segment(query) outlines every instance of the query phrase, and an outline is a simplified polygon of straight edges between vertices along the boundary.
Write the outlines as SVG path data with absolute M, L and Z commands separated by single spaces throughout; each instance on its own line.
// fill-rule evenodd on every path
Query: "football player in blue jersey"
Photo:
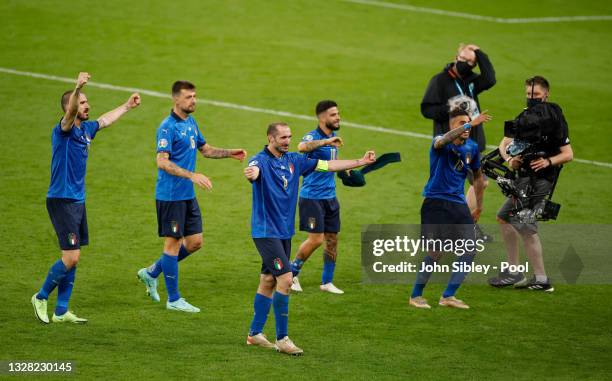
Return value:
M 291 238 L 294 234 L 295 213 L 300 176 L 307 176 L 315 172 L 333 172 L 355 168 L 375 162 L 375 152 L 367 151 L 363 158 L 356 160 L 329 160 L 313 159 L 299 153 L 289 152 L 292 131 L 286 123 L 279 122 L 270 124 L 267 131 L 268 145 L 250 160 L 248 166 L 244 171 L 245 176 L 252 184 L 252 239 L 262 259 L 260 281 L 254 301 L 254 314 L 246 344 L 275 349 L 280 352 L 298 356 L 304 352 L 295 345 L 288 336 L 288 313 L 289 293 L 292 282 L 292 273 L 290 264 Z M 262 332 L 272 304 L 274 308 L 276 327 L 276 343 L 272 344 Z
M 443 241 L 447 239 L 456 240 L 476 239 L 474 225 L 478 220 L 482 209 L 484 186 L 484 176 L 480 168 L 480 156 L 478 145 L 469 138 L 471 127 L 490 120 L 491 116 L 485 111 L 472 120 L 466 111 L 459 109 L 450 111 L 449 118 L 450 130 L 443 135 L 439 135 L 434 138 L 430 148 L 430 176 L 423 192 L 424 200 L 421 210 L 422 233 L 425 238 Z M 429 252 L 425 257 L 419 269 L 409 302 L 414 307 L 427 309 L 431 308 L 426 299 L 422 296 L 424 288 L 432 273 L 431 268 L 443 253 Z M 438 305 L 464 309 L 470 308 L 467 304 L 455 297 L 455 293 L 467 275 L 466 271 L 453 271 L 447 286 L 439 301 Z M 477 206 L 472 212 L 468 207 L 464 193 L 464 185 L 469 169 L 473 172 Z M 472 251 L 459 256 L 455 260 L 467 265 L 472 263 L 474 256 Z M 465 265 L 459 267 L 465 270 Z
M 163 271 L 166 287 L 168 292 L 167 309 L 193 313 L 201 311 L 181 297 L 178 287 L 178 263 L 202 247 L 202 221 L 200 209 L 195 195 L 194 184 L 208 190 L 212 189 L 212 184 L 209 178 L 195 171 L 196 158 L 198 150 L 204 157 L 213 159 L 230 158 L 242 161 L 246 158 L 246 151 L 242 149 L 226 149 L 213 147 L 206 142 L 192 114 L 196 107 L 196 86 L 187 81 L 177 81 L 172 85 L 173 108 L 170 114 L 161 124 L 157 131 L 157 157 L 158 175 L 156 189 L 156 200 L 158 227 L 158 235 L 164 238 L 163 252 L 160 258 L 150 266 L 137 271 L 138 278 L 145 284 L 147 292 L 153 301 L 161 301 L 157 289 L 157 278 Z
M 300 230 L 308 233 L 308 237 L 300 246 L 297 252 L 295 260 L 291 263 L 293 278 L 292 290 L 298 292 L 302 291 L 298 276 L 304 264 L 315 250 L 325 243 L 323 258 L 324 262 L 320 290 L 336 294 L 345 293 L 332 283 L 336 264 L 338 235 L 340 228 L 340 206 L 336 197 L 335 174 L 331 172 L 316 172 L 304 178 L 300 193 L 299 203 Z M 302 139 L 298 146 L 298 151 L 310 158 L 324 160 L 333 160 L 338 158 L 338 148 L 342 146 L 342 139 L 335 134 L 340 128 L 340 115 L 337 104 L 332 100 L 323 100 L 317 104 L 315 110 L 318 120 L 318 125 L 316 129 L 307 133 Z
M 52 131 L 52 145 L 51 178 L 46 201 L 47 210 L 56 233 L 62 254 L 61 258 L 52 265 L 41 288 L 31 299 L 35 314 L 39 321 L 48 324 L 47 301 L 50 293 L 57 287 L 58 291 L 56 308 L 52 318 L 53 323 L 87 323 L 86 319 L 77 316 L 67 309 L 74 285 L 77 265 L 80 257 L 80 248 L 88 244 L 88 232 L 85 202 L 85 184 L 86 166 L 91 142 L 100 130 L 109 126 L 130 110 L 140 105 L 140 95 L 136 93 L 132 94 L 126 103 L 104 114 L 94 121 L 89 121 L 90 106 L 87 97 L 81 91 L 91 77 L 87 72 L 81 72 L 78 76 L 75 89 L 64 93 L 61 98 L 61 105 L 64 115 Z

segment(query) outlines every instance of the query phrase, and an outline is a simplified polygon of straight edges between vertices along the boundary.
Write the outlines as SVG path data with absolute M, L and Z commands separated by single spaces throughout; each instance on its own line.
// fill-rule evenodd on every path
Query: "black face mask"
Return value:
M 542 103 L 543 103 L 543 99 L 539 98 L 527 98 L 527 107 L 530 108 Z
M 463 78 L 469 76 L 472 72 L 473 67 L 466 62 L 464 61 L 457 61 L 455 65 L 457 73 Z

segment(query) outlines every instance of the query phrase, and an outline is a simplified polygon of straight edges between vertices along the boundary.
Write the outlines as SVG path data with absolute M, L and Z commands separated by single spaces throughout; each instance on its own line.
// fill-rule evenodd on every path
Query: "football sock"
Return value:
M 332 282 L 334 274 L 335 268 L 335 260 L 326 252 L 324 252 L 324 262 L 322 274 L 322 284 L 324 285 Z
M 178 260 L 177 256 L 172 256 L 164 253 L 161 260 L 162 269 L 164 274 L 165 282 L 168 294 L 168 302 L 174 302 L 180 298 L 178 287 Z
M 65 266 L 61 259 L 59 259 L 51 266 L 47 276 L 40 290 L 37 295 L 37 299 L 48 299 L 49 294 L 57 287 L 68 271 Z
M 55 311 L 55 316 L 60 316 L 66 313 L 68 309 L 69 302 L 74 285 L 75 278 L 76 272 L 76 265 L 73 268 L 69 270 L 58 286 L 58 293 L 56 306 Z
M 425 287 L 432 273 L 429 271 L 420 271 L 420 268 L 412 291 L 411 298 L 422 296 Z M 434 259 L 430 256 L 426 255 L 423 260 L 421 266 L 422 268 L 424 264 L 429 266 L 435 263 Z
M 162 267 L 161 262 L 162 262 L 163 254 L 160 258 L 147 269 L 148 275 L 152 276 L 150 277 L 156 278 L 160 275 L 162 271 Z M 192 254 L 191 253 L 187 251 L 187 250 L 182 244 L 178 255 L 178 260 L 179 262 Z
M 275 291 L 273 295 L 273 301 L 274 311 L 276 326 L 276 336 L 277 340 L 281 340 L 288 335 L 288 315 L 289 295 L 285 295 Z
M 273 299 L 258 293 L 256 293 L 254 300 L 254 315 L 249 332 L 249 336 L 254 336 L 262 332 L 266 322 L 272 303 Z
M 447 286 L 442 296 L 445 298 L 447 297 L 454 296 L 457 290 L 467 275 L 467 271 L 453 271 Z M 474 258 L 474 254 L 464 254 L 456 259 L 455 263 L 464 263 L 463 268 L 465 268 L 465 265 L 472 263 Z
M 548 279 L 546 275 L 535 275 L 535 278 L 537 282 L 546 283 Z
M 291 264 L 291 268 L 293 276 L 294 277 L 298 276 L 304 263 L 304 261 L 298 258 L 296 258 Z

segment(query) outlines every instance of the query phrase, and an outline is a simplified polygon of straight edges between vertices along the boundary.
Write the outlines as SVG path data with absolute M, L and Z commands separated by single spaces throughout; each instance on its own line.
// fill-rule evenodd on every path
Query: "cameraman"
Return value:
M 533 267 L 535 276 L 529 282 L 522 273 L 502 272 L 496 277 L 489 279 L 489 284 L 495 287 L 513 286 L 533 290 L 552 292 L 554 289 L 545 272 L 542 253 L 542 247 L 537 231 L 537 224 L 534 217 L 527 221 L 517 214 L 524 209 L 537 207 L 552 190 L 561 165 L 573 159 L 573 153 L 568 135 L 568 126 L 561 108 L 556 104 L 548 102 L 550 83 L 540 75 L 526 80 L 527 107 L 517 119 L 516 136 L 503 138 L 499 147 L 500 154 L 517 174 L 516 185 L 519 190 L 531 186 L 529 193 L 535 195 L 528 198 L 528 205 L 524 205 L 519 198 L 508 198 L 499 211 L 497 215 L 507 252 L 507 260 L 510 265 L 519 265 L 519 236 L 523 240 L 527 256 Z M 514 140 L 527 135 L 533 140 L 534 149 L 529 151 L 537 153 L 530 159 L 520 156 L 511 157 L 506 151 L 508 147 Z
M 479 114 L 481 109 L 479 104 L 478 95 L 494 86 L 496 82 L 495 70 L 487 55 L 477 46 L 473 44 L 466 45 L 460 44 L 454 61 L 447 64 L 441 72 L 431 78 L 421 103 L 421 112 L 424 117 L 433 120 L 433 136 L 442 135 L 449 131 L 449 108 L 447 102 L 452 98 L 459 95 L 468 96 L 474 100 L 477 106 L 471 116 L 475 119 Z M 478 150 L 482 153 L 486 148 L 486 141 L 483 126 L 474 124 L 470 132 L 470 138 L 478 144 Z M 470 184 L 467 194 L 467 202 L 471 212 L 476 209 L 476 198 L 473 185 L 473 177 L 471 173 L 467 176 Z M 489 239 L 481 232 L 477 233 L 487 241 Z M 479 67 L 480 73 L 475 73 L 472 69 Z M 484 186 L 487 187 L 488 183 L 485 178 Z

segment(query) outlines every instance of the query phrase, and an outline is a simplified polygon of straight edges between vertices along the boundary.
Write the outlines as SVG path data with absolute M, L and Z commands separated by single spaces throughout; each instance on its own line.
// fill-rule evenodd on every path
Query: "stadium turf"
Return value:
M 250 186 L 241 174 L 244 165 L 232 160 L 198 160 L 198 170 L 213 179 L 214 191 L 197 191 L 205 226 L 203 249 L 180 265 L 181 293 L 203 313 L 192 315 L 170 312 L 147 299 L 135 273 L 162 253 L 155 218 L 155 130 L 171 108 L 170 100 L 143 94 L 143 105 L 97 136 L 90 151 L 87 180 L 87 207 L 91 244 L 83 250 L 70 308 L 91 321 L 87 326 L 41 325 L 35 321 L 29 301 L 59 252 L 45 206 L 50 160 L 50 129 L 60 119 L 59 97 L 71 84 L 0 72 L 0 196 L 0 334 L 0 360 L 72 360 L 79 379 L 260 378 L 323 379 L 603 379 L 611 377 L 609 285 L 557 285 L 553 295 L 492 289 L 482 285 L 466 285 L 457 295 L 473 306 L 468 312 L 438 308 L 428 311 L 408 309 L 409 285 L 370 285 L 361 283 L 360 234 L 362 224 L 418 223 L 422 188 L 428 177 L 428 140 L 344 126 L 342 158 L 360 157 L 366 149 L 402 153 L 403 161 L 369 176 L 366 188 L 339 188 L 343 224 L 335 283 L 347 293 L 341 297 L 317 291 L 322 263 L 320 251 L 306 264 L 300 277 L 304 293 L 290 297 L 290 336 L 307 353 L 299 359 L 244 345 L 261 261 L 250 239 Z M 86 70 L 95 82 L 166 92 L 176 78 L 196 82 L 199 98 L 309 115 L 320 98 L 335 98 L 345 121 L 429 134 L 432 125 L 419 114 L 419 102 L 429 79 L 453 58 L 458 42 L 475 43 L 488 53 L 497 71 L 497 86 L 481 96 L 481 104 L 496 118 L 486 126 L 489 145 L 500 142 L 504 120 L 513 118 L 524 106 L 523 80 L 538 73 L 552 81 L 551 100 L 563 106 L 576 158 L 610 163 L 612 73 L 609 69 L 612 21 L 502 24 L 338 1 L 191 1 L 120 2 L 0 1 L 0 67 L 72 78 Z M 565 167 L 554 199 L 563 205 L 558 224 L 607 224 L 612 207 L 612 168 L 574 162 Z M 208 142 L 214 146 L 246 149 L 253 155 L 265 145 L 265 125 L 282 118 L 293 127 L 294 143 L 316 122 L 200 103 L 195 115 Z M 601 2 L 519 1 L 501 4 L 497 2 L 414 1 L 409 4 L 498 17 L 612 15 L 612 4 Z M 129 93 L 86 86 L 93 118 L 127 100 Z M 495 212 L 504 198 L 493 184 L 485 195 L 484 223 L 494 223 Z M 425 290 L 433 302 L 444 286 L 437 284 Z M 265 330 L 270 338 L 274 333 L 272 313 Z M 305 235 L 298 232 L 293 241 L 294 251 Z

